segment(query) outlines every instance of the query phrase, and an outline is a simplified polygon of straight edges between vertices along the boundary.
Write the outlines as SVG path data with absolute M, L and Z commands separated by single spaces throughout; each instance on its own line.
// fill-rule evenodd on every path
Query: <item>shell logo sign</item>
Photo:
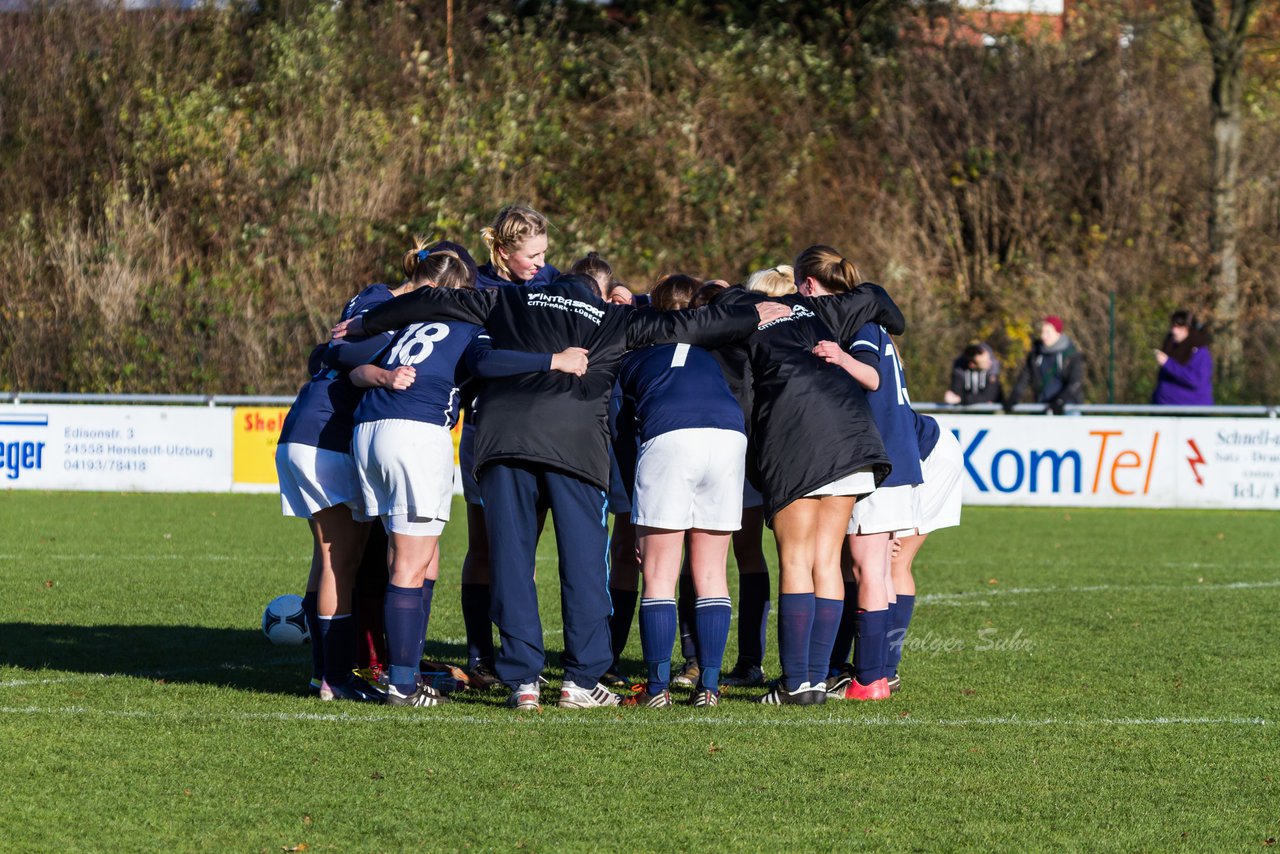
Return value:
M 233 486 L 263 486 L 278 487 L 275 463 L 275 449 L 289 407 L 238 407 L 233 411 Z

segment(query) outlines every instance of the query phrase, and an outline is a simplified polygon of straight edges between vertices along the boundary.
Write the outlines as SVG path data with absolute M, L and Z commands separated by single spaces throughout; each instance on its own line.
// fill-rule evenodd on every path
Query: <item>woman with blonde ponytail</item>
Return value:
M 461 595 L 468 654 L 467 673 L 472 687 L 486 689 L 500 684 L 494 672 L 495 647 L 490 617 L 490 575 L 487 531 L 479 488 L 474 477 L 475 442 L 478 413 L 469 405 L 479 391 L 478 382 L 472 382 L 463 387 L 464 412 L 459 454 L 468 523 L 468 547 L 462 570 Z M 523 205 L 509 205 L 501 209 L 491 224 L 480 231 L 490 260 L 477 269 L 476 288 L 483 289 L 520 285 L 548 285 L 560 272 L 546 262 L 549 222 L 541 213 Z M 567 351 L 556 358 L 572 355 Z
M 546 263 L 549 221 L 540 213 L 523 205 L 508 205 L 499 212 L 492 223 L 481 231 L 481 237 L 489 254 L 489 262 L 479 268 L 477 286 L 481 288 L 515 284 L 534 285 L 551 282 L 560 272 Z

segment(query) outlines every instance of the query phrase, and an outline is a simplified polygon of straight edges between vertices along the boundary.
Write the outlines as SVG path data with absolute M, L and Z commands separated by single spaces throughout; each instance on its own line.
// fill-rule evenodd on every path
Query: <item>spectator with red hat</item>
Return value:
M 1045 405 L 1048 412 L 1062 414 L 1066 405 L 1083 403 L 1084 357 L 1065 333 L 1063 319 L 1056 315 L 1049 315 L 1041 322 L 1039 339 L 1033 346 L 1004 405 L 1007 412 L 1017 404 L 1029 387 L 1036 402 Z

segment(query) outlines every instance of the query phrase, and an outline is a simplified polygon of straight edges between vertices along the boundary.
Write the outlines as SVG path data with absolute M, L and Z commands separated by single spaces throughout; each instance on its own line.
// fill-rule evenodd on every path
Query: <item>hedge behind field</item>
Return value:
M 950 361 L 971 337 L 985 337 L 1012 361 L 1025 353 L 1033 319 L 1056 312 L 1090 357 L 1088 399 L 1107 400 L 1108 295 L 1116 294 L 1116 400 L 1145 402 L 1156 376 L 1149 350 L 1159 344 L 1173 308 L 1207 308 L 1208 57 L 1185 3 L 1168 0 L 1135 20 L 1083 14 L 1060 40 L 1012 36 L 989 48 L 946 35 L 915 6 L 870 20 L 752 19 L 726 4 L 635 4 L 611 11 L 567 6 L 512 17 L 504 4 L 460 3 L 448 45 L 442 0 L 412 4 L 265 4 L 257 10 L 126 13 L 68 4 L 5 18 L 0 56 L 0 388 L 135 392 L 291 393 L 304 378 L 304 359 L 350 295 L 368 281 L 397 279 L 398 260 L 415 232 L 456 238 L 480 255 L 479 229 L 508 201 L 531 203 L 552 218 L 550 261 L 564 268 L 587 249 L 600 250 L 634 289 L 676 270 L 737 280 L 816 241 L 834 244 L 897 297 L 911 325 L 903 342 L 914 398 L 940 399 Z M 1273 51 L 1259 50 L 1250 70 L 1241 206 L 1243 280 L 1248 284 L 1247 368 L 1219 389 L 1223 402 L 1275 402 L 1280 370 L 1280 80 Z

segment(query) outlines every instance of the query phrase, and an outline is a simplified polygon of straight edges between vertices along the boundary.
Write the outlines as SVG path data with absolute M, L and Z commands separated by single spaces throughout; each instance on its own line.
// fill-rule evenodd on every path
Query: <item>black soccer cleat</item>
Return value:
M 757 701 L 765 705 L 788 705 L 807 706 L 825 703 L 827 697 L 824 683 L 820 683 L 820 687 L 815 687 L 806 682 L 793 691 L 788 691 L 780 684 L 772 689 Z
M 449 702 L 448 698 L 436 689 L 428 685 L 420 685 L 413 693 L 406 695 L 401 693 L 393 686 L 389 687 L 383 701 L 386 705 L 397 706 L 428 707 L 442 705 Z

